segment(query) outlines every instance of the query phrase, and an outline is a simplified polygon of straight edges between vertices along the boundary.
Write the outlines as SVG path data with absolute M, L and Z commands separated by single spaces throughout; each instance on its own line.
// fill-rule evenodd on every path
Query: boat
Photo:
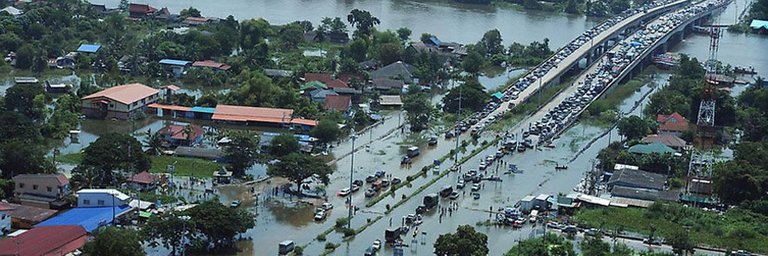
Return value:
M 547 144 L 546 143 L 545 147 L 550 148 L 555 148 L 555 144 L 551 143 Z
M 741 66 L 737 66 L 735 67 L 734 68 L 734 73 L 743 74 L 747 74 L 752 75 L 757 74 L 757 73 L 754 68 L 754 67 L 751 66 L 747 67 Z
M 555 170 L 566 170 L 568 169 L 567 165 L 561 165 L 563 166 L 557 165 L 555 166 Z
M 697 26 L 693 26 L 692 31 L 695 33 L 708 35 L 712 32 L 707 27 Z

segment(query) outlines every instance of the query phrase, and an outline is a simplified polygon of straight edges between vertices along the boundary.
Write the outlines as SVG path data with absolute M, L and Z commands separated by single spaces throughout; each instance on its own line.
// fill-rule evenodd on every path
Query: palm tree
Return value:
M 152 155 L 159 155 L 162 150 L 163 146 L 163 140 L 161 136 L 157 133 L 152 133 L 151 130 L 147 130 L 147 135 L 144 141 L 145 146 L 149 147 L 148 148 L 147 153 L 151 154 Z
M 193 138 L 192 137 L 194 134 L 194 130 L 192 126 L 192 125 L 187 124 L 181 132 L 184 134 L 187 142 L 187 145 L 185 146 L 190 146 Z

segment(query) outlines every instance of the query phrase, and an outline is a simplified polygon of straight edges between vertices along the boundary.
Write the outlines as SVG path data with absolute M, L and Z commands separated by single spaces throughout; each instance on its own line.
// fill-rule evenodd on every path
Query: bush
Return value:
M 346 227 L 349 222 L 349 219 L 345 217 L 341 218 L 339 218 L 336 220 L 335 227 L 338 228 L 342 228 Z
M 316 240 L 321 241 L 326 241 L 326 235 L 324 234 L 319 234 L 316 238 Z
M 303 255 L 303 252 L 304 248 L 300 246 L 296 246 L 293 251 L 294 255 Z
M 325 244 L 325 249 L 328 250 L 334 250 L 337 246 L 337 245 L 331 242 L 329 242 Z
M 344 228 L 342 231 L 344 235 L 344 237 L 348 237 L 353 236 L 356 234 L 356 230 L 349 228 Z

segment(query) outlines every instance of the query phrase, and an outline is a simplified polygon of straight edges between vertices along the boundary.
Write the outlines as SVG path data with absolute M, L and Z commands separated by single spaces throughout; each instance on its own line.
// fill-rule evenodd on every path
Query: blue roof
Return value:
M 191 112 L 204 113 L 212 114 L 215 112 L 215 108 L 209 107 L 203 107 L 195 106 L 190 109 Z
M 113 212 L 112 207 L 85 207 L 81 208 L 74 208 L 38 224 L 34 227 L 65 225 L 81 225 L 87 232 L 91 233 L 101 226 L 105 226 L 111 224 L 113 219 Z M 115 215 L 118 216 L 130 210 L 130 206 L 119 206 L 115 208 Z
M 762 28 L 764 29 L 768 29 L 768 21 L 755 19 L 751 21 L 750 27 L 753 29 L 758 29 Z
M 504 96 L 501 92 L 497 92 L 492 95 L 492 96 L 498 99 L 502 99 Z
M 185 66 L 191 64 L 191 63 L 192 62 L 183 60 L 167 59 L 163 59 L 158 62 L 161 64 L 172 65 L 181 66 Z
M 96 53 L 101 47 L 101 45 L 95 44 L 81 44 L 77 50 L 79 52 L 92 53 Z
M 441 45 L 441 41 L 435 36 L 430 36 L 429 40 L 436 46 L 440 46 Z

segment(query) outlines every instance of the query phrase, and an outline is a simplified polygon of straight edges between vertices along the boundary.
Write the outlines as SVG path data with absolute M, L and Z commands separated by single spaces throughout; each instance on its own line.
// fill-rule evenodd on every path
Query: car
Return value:
M 393 185 L 396 185 L 401 183 L 403 181 L 400 178 L 396 177 L 394 177 L 391 181 L 390 183 Z
M 321 207 L 323 207 L 321 208 L 327 211 L 328 210 L 333 209 L 333 205 L 330 203 L 326 203 L 328 202 L 324 203 L 323 203 Z
M 457 199 L 459 197 L 459 193 L 457 191 L 453 191 L 453 193 L 452 191 L 448 197 L 449 198 L 453 200 Z
M 434 146 L 438 144 L 438 138 L 436 137 L 430 137 L 429 142 L 428 140 L 428 145 L 430 146 Z
M 387 187 L 391 184 L 389 180 L 387 179 L 382 179 L 381 182 L 381 187 Z
M 585 236 L 597 236 L 599 235 L 599 231 L 597 229 L 593 228 L 586 230 L 584 233 Z
M 459 189 L 463 189 L 465 186 L 465 182 L 463 180 L 459 180 L 456 185 L 456 188 Z
M 479 200 L 480 198 L 480 193 L 474 193 L 474 194 L 473 198 L 476 200 Z
M 230 207 L 232 208 L 236 208 L 240 206 L 241 205 L 241 201 L 237 200 L 235 200 L 231 202 Z
M 486 163 L 482 163 L 478 166 L 479 170 L 485 170 L 487 168 L 487 164 Z
M 367 248 L 364 254 L 366 256 L 373 256 L 377 254 L 377 250 L 371 246 Z
M 577 227 L 572 225 L 569 225 L 562 229 L 563 232 L 567 234 L 576 234 L 578 231 Z
M 340 190 L 337 194 L 338 196 L 342 196 L 343 197 L 349 195 L 351 193 L 351 189 L 349 188 L 344 188 Z
M 555 229 L 559 229 L 562 227 L 556 222 L 549 222 L 546 224 L 547 228 Z
M 314 220 L 317 221 L 321 221 L 325 219 L 326 218 L 326 214 L 325 211 L 318 211 L 314 216 Z
M 451 138 L 455 137 L 455 135 L 453 131 L 449 131 L 445 133 L 445 139 L 451 139 Z
M 663 244 L 663 240 L 660 238 L 654 238 L 648 239 L 650 238 L 647 238 L 643 239 L 643 241 L 644 244 L 655 245 L 659 245 L 659 246 Z
M 363 185 L 363 181 L 358 179 L 359 180 L 355 180 L 351 183 L 354 185 L 361 186 Z
M 383 177 L 386 173 L 385 171 L 381 170 L 377 171 L 376 171 L 374 175 L 375 177 L 379 178 Z
M 377 239 L 373 241 L 372 247 L 376 250 L 380 250 L 381 248 L 381 241 L 378 239 Z
M 426 212 L 427 211 L 427 207 L 424 205 L 420 205 L 416 208 L 415 212 L 418 214 L 422 214 Z
M 365 197 L 369 198 L 375 196 L 375 194 L 378 192 L 372 189 L 367 189 L 365 193 Z
M 353 184 L 351 188 L 352 193 L 353 192 L 357 192 L 360 188 L 360 186 L 356 185 Z
M 480 189 L 480 184 L 473 184 L 471 190 L 472 191 L 479 191 Z
M 367 184 L 368 183 L 372 183 L 376 181 L 377 179 L 377 177 L 373 175 L 368 175 L 370 176 L 367 176 L 365 180 Z

